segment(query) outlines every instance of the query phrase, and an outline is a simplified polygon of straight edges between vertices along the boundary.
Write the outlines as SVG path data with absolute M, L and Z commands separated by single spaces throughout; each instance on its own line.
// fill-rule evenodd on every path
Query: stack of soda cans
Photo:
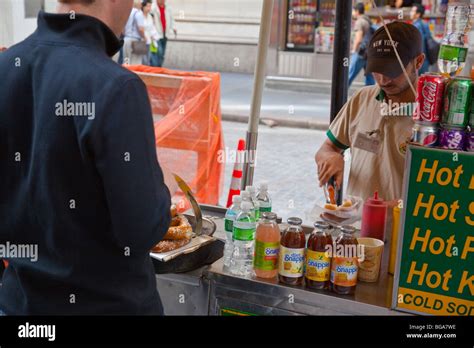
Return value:
M 473 81 L 469 78 L 459 77 L 448 79 L 439 74 L 424 74 L 419 78 L 418 87 L 417 106 L 413 116 L 415 123 L 413 130 L 412 142 L 416 143 L 423 146 L 462 151 L 474 152 L 474 132 L 471 131 L 474 125 Z M 471 111 L 471 103 L 473 107 Z

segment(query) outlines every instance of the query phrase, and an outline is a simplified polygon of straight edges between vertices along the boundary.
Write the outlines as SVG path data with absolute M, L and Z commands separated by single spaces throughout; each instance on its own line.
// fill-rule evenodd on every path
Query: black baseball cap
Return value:
M 383 25 L 374 34 L 369 44 L 367 55 L 367 73 L 371 73 L 376 72 L 392 78 L 398 77 L 403 71 L 397 58 L 390 39 Z M 405 67 L 415 58 L 422 53 L 422 41 L 421 34 L 415 26 L 401 21 L 395 21 L 387 24 L 388 31 L 389 31 L 399 55 Z

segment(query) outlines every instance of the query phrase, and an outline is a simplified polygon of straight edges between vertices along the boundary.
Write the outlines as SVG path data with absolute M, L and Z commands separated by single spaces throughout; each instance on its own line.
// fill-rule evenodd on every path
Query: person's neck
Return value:
M 111 25 L 112 21 L 111 22 L 104 12 L 92 5 L 90 6 L 83 6 L 79 4 L 71 4 L 71 5 L 59 3 L 58 4 L 56 9 L 58 14 L 73 14 L 71 13 L 85 15 L 96 18 L 102 22 L 106 25 L 118 36 L 121 34 L 121 30 L 118 30 Z
M 393 104 L 394 103 L 414 103 L 416 100 L 416 96 L 412 90 L 410 86 L 407 89 L 400 93 L 395 95 L 392 95 L 386 94 L 386 100 L 387 102 L 391 100 Z M 414 82 L 412 81 L 413 86 L 417 86 L 416 79 Z

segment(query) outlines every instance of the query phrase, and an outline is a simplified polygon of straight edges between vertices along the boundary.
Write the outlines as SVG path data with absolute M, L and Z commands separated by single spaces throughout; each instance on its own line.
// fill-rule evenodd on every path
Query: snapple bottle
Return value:
M 260 221 L 257 226 L 256 235 L 256 241 L 254 263 L 254 270 L 257 277 L 264 278 L 273 278 L 277 276 L 278 272 L 278 257 L 280 245 L 280 230 L 276 221 L 277 219 L 277 214 L 270 212 L 262 212 Z
M 358 264 L 357 246 L 358 244 L 355 234 L 355 228 L 351 226 L 342 226 L 338 228 L 342 231 L 335 241 L 335 248 L 333 248 L 332 253 L 331 278 L 330 278 L 332 289 L 336 293 L 345 295 L 354 293 L 357 284 Z
M 329 234 L 330 226 L 328 223 L 322 221 L 318 221 L 314 224 L 315 229 L 308 239 L 307 248 L 306 247 L 305 275 L 306 287 L 314 289 L 322 289 L 329 288 L 330 284 L 330 274 L 331 268 L 330 249 L 333 243 L 331 235 Z
M 304 257 L 306 241 L 302 226 L 302 220 L 296 217 L 292 217 L 287 220 L 289 226 L 282 234 L 280 243 L 279 264 L 279 278 L 280 282 L 291 285 L 301 285 L 303 281 L 303 275 Z

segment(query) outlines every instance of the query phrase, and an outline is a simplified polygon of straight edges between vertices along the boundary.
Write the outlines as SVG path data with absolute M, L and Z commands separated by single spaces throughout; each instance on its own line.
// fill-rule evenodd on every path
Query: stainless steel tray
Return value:
M 151 252 L 150 255 L 153 258 L 159 261 L 166 262 L 170 260 L 174 259 L 179 256 L 189 254 L 197 250 L 203 246 L 208 244 L 216 240 L 213 236 L 216 230 L 216 226 L 215 222 L 210 219 L 206 217 L 202 217 L 202 222 L 201 235 L 194 235 L 190 243 L 182 247 L 175 250 L 163 253 L 155 253 Z M 193 229 L 193 231 L 196 231 L 196 218 L 192 215 L 182 214 L 187 218 Z

